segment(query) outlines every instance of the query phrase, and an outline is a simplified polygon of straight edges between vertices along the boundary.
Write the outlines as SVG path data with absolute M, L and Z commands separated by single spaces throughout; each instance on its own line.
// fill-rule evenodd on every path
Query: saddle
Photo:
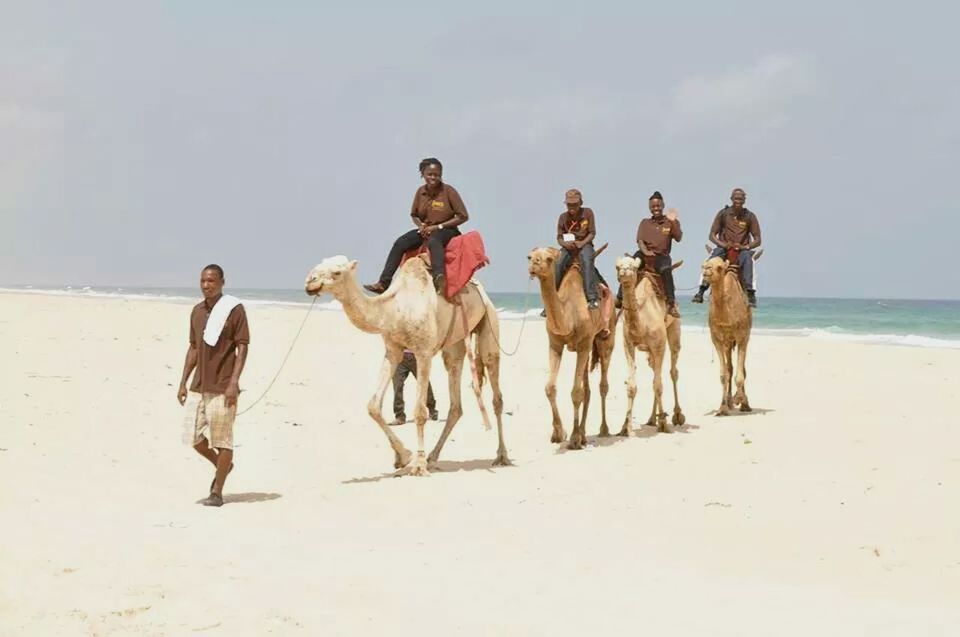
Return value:
M 484 244 L 481 235 L 476 230 L 455 237 L 450 240 L 445 249 L 445 259 L 444 268 L 446 279 L 445 299 L 451 300 L 471 281 L 476 271 L 491 262 L 486 254 Z M 431 262 L 428 248 L 425 241 L 420 247 L 411 250 L 404 254 L 401 260 L 401 265 L 409 259 L 418 257 L 424 260 L 429 267 Z
M 655 257 L 642 255 L 643 264 L 643 268 L 641 272 L 641 277 L 650 280 L 657 298 L 665 302 L 666 298 L 665 289 L 663 285 L 662 276 L 655 270 Z

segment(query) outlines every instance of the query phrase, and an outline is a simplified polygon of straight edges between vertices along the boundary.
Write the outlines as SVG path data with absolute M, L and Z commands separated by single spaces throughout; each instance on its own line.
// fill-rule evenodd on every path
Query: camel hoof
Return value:
M 683 427 L 686 423 L 686 419 L 683 413 L 678 411 L 674 413 L 672 422 L 674 426 L 679 427 Z
M 740 411 L 748 413 L 753 411 L 752 407 L 749 406 L 749 404 L 745 403 L 740 406 Z
M 723 406 L 715 412 L 715 417 L 722 417 L 729 416 L 730 414 L 729 408 L 725 406 Z
M 416 461 L 414 461 L 397 472 L 396 475 L 401 476 L 413 476 L 422 477 L 429 476 L 429 471 L 425 463 Z
M 624 424 L 623 428 L 621 430 L 618 434 L 618 436 L 626 438 L 630 438 L 633 434 L 632 430 L 628 424 Z
M 559 432 L 555 430 L 551 438 L 551 443 L 563 443 L 566 439 L 566 433 L 561 429 Z
M 400 469 L 407 466 L 411 461 L 412 455 L 409 451 L 405 451 L 401 454 L 395 454 L 395 458 L 394 469 Z
M 505 454 L 497 457 L 493 462 L 492 466 L 497 467 L 504 467 L 513 466 L 513 462 Z
M 611 436 L 609 429 L 605 424 L 601 428 L 599 433 L 599 437 L 603 438 L 607 438 Z
M 581 450 L 583 449 L 583 445 L 579 442 L 575 442 L 571 440 L 568 444 L 567 447 L 568 450 Z
M 652 427 L 656 426 L 656 421 L 652 418 L 646 422 L 644 426 L 647 426 Z

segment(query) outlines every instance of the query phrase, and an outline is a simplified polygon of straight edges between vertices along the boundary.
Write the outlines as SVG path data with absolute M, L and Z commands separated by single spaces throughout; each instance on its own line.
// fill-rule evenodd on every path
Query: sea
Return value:
M 754 333 L 779 335 L 826 340 L 899 345 L 903 346 L 960 349 L 960 301 L 952 300 L 842 299 L 761 297 L 754 313 Z M 126 288 L 85 286 L 54 288 L 27 286 L 0 287 L 0 292 L 164 301 L 197 302 L 200 292 L 194 288 Z M 489 293 L 502 320 L 540 322 L 541 303 L 538 290 L 534 289 L 529 293 Z M 231 288 L 229 292 L 250 305 L 306 307 L 314 301 L 300 289 L 243 289 Z M 707 304 L 696 305 L 689 302 L 689 297 L 680 296 L 684 330 L 702 331 L 706 325 Z M 316 307 L 323 311 L 343 311 L 338 302 L 327 298 L 318 301 Z

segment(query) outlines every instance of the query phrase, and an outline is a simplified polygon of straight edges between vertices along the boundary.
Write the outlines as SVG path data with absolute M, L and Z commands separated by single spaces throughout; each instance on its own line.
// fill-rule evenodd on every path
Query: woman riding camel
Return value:
M 431 268 L 435 287 L 438 292 L 445 290 L 445 248 L 449 241 L 460 234 L 458 227 L 468 220 L 469 216 L 462 199 L 456 189 L 442 181 L 442 164 L 437 158 L 426 158 L 419 163 L 419 170 L 425 184 L 417 189 L 413 201 L 410 214 L 416 228 L 400 236 L 394 243 L 378 281 L 364 286 L 370 292 L 381 294 L 388 288 L 404 254 L 412 249 L 420 248 L 425 242 L 430 254 Z

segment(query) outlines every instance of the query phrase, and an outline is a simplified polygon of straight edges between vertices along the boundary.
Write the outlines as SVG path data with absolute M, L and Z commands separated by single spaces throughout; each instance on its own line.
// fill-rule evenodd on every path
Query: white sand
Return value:
M 445 449 L 443 471 L 426 478 L 391 478 L 393 456 L 384 437 L 365 412 L 380 362 L 380 339 L 357 332 L 340 313 L 315 311 L 272 393 L 238 423 L 236 463 L 221 510 L 198 506 L 212 476 L 212 467 L 180 442 L 182 411 L 174 399 L 187 339 L 189 306 L 171 303 L 0 294 L 0 635 L 638 635 L 960 635 L 960 430 L 957 426 L 959 351 L 829 343 L 799 338 L 754 337 L 748 363 L 752 415 L 718 419 L 707 415 L 720 401 L 718 374 L 706 333 L 685 333 L 680 392 L 690 425 L 684 432 L 605 441 L 582 452 L 563 452 L 550 443 L 549 413 L 543 391 L 547 360 L 543 323 L 529 323 L 519 355 L 502 364 L 508 444 L 516 468 L 489 470 L 496 447 L 495 432 L 486 432 L 465 385 L 465 415 Z M 259 395 L 275 372 L 304 313 L 295 309 L 250 307 L 253 340 L 240 408 Z M 625 407 L 625 365 L 618 335 L 609 400 L 612 430 L 619 430 Z M 569 432 L 571 356 L 561 373 L 561 406 Z M 650 407 L 649 371 L 642 368 L 636 414 L 645 419 Z M 432 375 L 443 415 L 447 405 L 445 377 L 438 358 Z M 513 347 L 521 323 L 504 323 L 504 346 Z M 599 401 L 592 405 L 587 434 L 599 429 Z M 413 424 L 399 430 L 408 446 L 416 442 Z M 427 429 L 431 446 L 441 426 L 433 422 Z

